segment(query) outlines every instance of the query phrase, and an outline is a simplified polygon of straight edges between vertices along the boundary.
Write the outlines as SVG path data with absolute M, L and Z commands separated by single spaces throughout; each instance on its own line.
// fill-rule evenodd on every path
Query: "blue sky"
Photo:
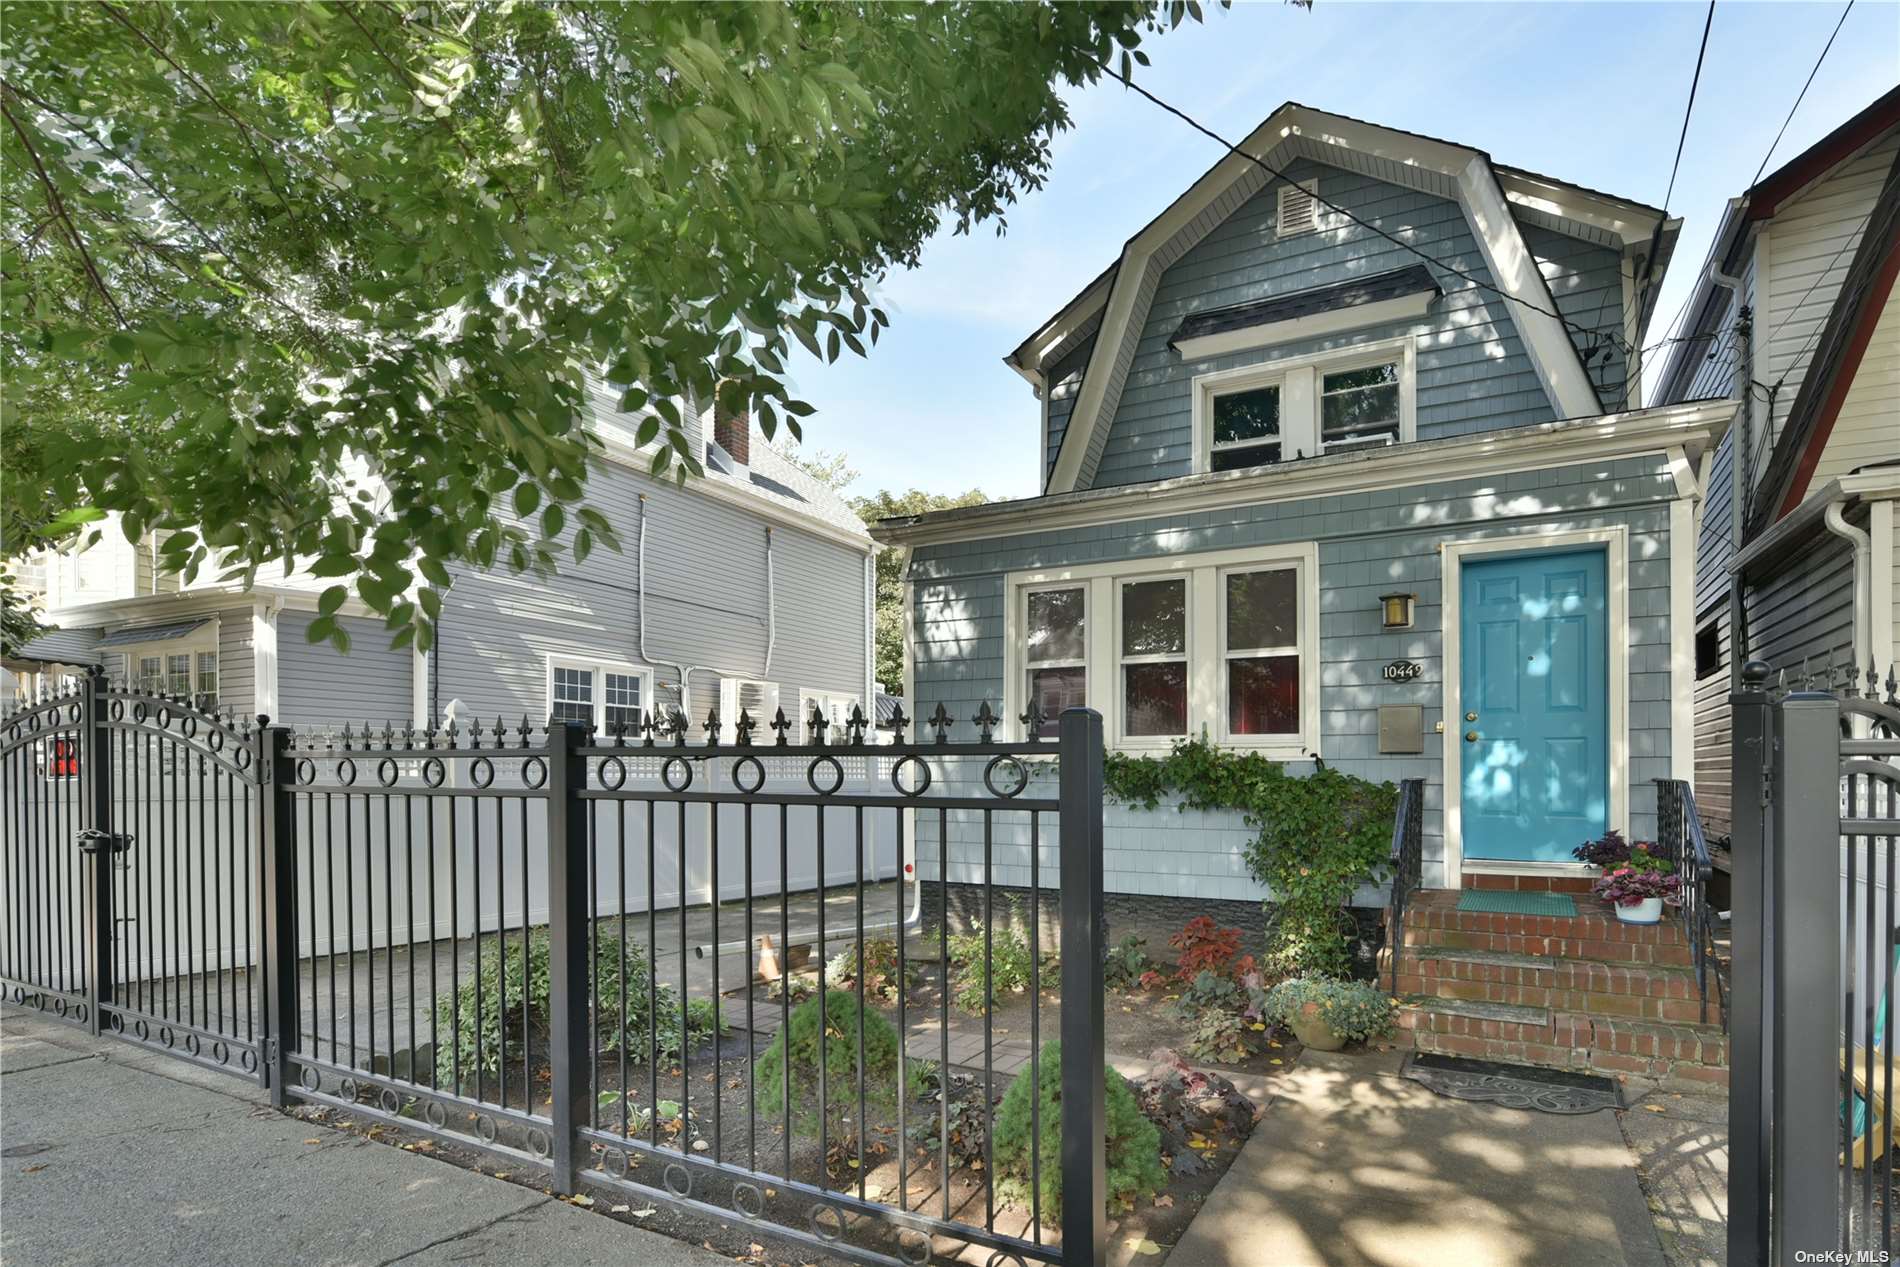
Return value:
M 1137 74 L 1144 86 L 1236 141 L 1286 99 L 1487 149 L 1495 159 L 1652 204 L 1663 201 L 1704 16 L 1704 4 L 1364 4 L 1319 0 L 1312 10 L 1245 1 L 1145 44 L 1154 65 Z M 940 493 L 979 487 L 995 498 L 1039 492 L 1037 405 L 1026 383 L 1000 359 L 1114 258 L 1125 241 L 1221 156 L 1216 145 L 1115 83 L 1068 93 L 1074 128 L 1058 137 L 1048 184 L 1019 203 L 1002 238 L 986 227 L 963 239 L 940 233 L 916 269 L 888 278 L 880 295 L 894 322 L 868 357 L 824 365 L 804 356 L 792 366 L 796 387 L 819 411 L 806 422 L 805 452 L 844 453 L 861 475 L 851 492 L 917 487 Z M 1650 337 L 1655 338 L 1682 302 L 1726 200 L 1747 186 L 1842 10 L 1840 3 L 1718 3 L 1671 212 L 1686 222 Z M 1900 80 L 1900 3 L 1859 0 L 1770 163 L 1771 171 Z

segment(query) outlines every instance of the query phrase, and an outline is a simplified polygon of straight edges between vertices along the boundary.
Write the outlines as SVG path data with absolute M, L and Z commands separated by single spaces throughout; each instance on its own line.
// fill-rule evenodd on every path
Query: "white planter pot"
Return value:
M 1652 925 L 1660 922 L 1663 906 L 1663 898 L 1653 897 L 1628 905 L 1617 905 L 1615 909 L 1618 921 L 1629 924 Z

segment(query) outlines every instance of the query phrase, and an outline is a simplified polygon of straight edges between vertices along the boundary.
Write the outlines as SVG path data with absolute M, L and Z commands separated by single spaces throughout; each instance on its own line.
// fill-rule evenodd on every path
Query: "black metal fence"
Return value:
M 1399 786 L 1399 800 L 1394 817 L 1393 841 L 1388 861 L 1391 876 L 1387 915 L 1389 923 L 1389 991 L 1396 993 L 1404 947 L 1404 920 L 1409 896 L 1422 884 L 1422 859 L 1424 779 L 1403 779 Z
M 1874 672 L 1829 689 L 1772 690 L 1769 666 L 1753 661 L 1743 669 L 1743 689 L 1734 694 L 1733 956 L 1730 1095 L 1729 1260 L 1732 1265 L 1832 1261 L 1886 1262 L 1894 1244 L 1894 988 L 1900 928 L 1894 885 L 1896 850 L 1900 845 L 1900 702 L 1891 670 L 1882 691 Z
M 1691 948 L 1693 966 L 1699 993 L 1701 1022 L 1708 1023 L 1711 979 L 1716 986 L 1718 1019 L 1726 1026 L 1722 976 L 1716 956 L 1717 921 L 1708 898 L 1708 883 L 1714 867 L 1690 783 L 1676 779 L 1656 779 L 1659 850 L 1680 880 L 1675 915 Z
M 684 717 L 648 718 L 638 731 L 596 737 L 578 723 L 311 733 L 224 718 L 177 699 L 118 690 L 97 677 L 0 720 L 0 770 L 6 802 L 4 984 L 10 1001 L 258 1080 L 279 1104 L 322 1103 L 544 1170 L 558 1192 L 585 1184 L 731 1219 L 858 1261 L 921 1263 L 976 1247 L 993 1261 L 1099 1263 L 1106 1256 L 1102 973 L 1102 737 L 1098 714 L 1066 712 L 1056 742 L 996 742 L 987 709 L 977 742 L 950 741 L 942 708 L 923 737 L 874 747 L 856 717 L 842 745 L 778 716 L 768 739 L 742 714 L 727 741 L 715 714 L 692 741 Z M 1032 920 L 1026 1053 L 1004 1053 L 997 1041 L 992 925 L 975 948 L 917 920 L 919 886 L 948 882 L 911 869 L 916 815 L 980 814 L 986 911 L 993 834 L 1027 824 L 1032 889 L 1054 880 L 1062 893 L 1058 945 L 1047 946 Z M 998 1161 L 997 1104 L 1013 1076 L 1060 1078 L 1058 1123 L 1031 1094 L 1027 1157 Z M 1029 796 L 1031 762 L 1059 759 L 1059 796 Z M 1044 1174 L 1060 1175 L 1061 1216 L 1046 1208 Z M 1044 1037 L 1062 1039 L 1060 1068 L 1045 1070 Z M 810 885 L 798 851 L 816 847 Z

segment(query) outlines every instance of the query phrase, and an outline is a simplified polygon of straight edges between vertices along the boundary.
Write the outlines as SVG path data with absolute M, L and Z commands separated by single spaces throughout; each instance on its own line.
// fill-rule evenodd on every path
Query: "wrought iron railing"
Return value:
M 1424 781 L 1418 777 L 1400 781 L 1398 801 L 1394 816 L 1392 844 L 1388 864 L 1391 874 L 1388 908 L 1389 932 L 1391 942 L 1389 952 L 1389 991 L 1396 993 L 1404 944 L 1404 921 L 1409 897 L 1422 883 L 1422 837 Z
M 1773 690 L 1769 666 L 1753 661 L 1743 669 L 1743 689 L 1733 696 L 1735 783 L 1734 881 L 1728 1262 L 1740 1265 L 1797 1260 L 1800 1252 L 1817 1261 L 1887 1261 L 1894 1248 L 1895 1109 L 1893 993 L 1900 964 L 1900 909 L 1896 909 L 1895 866 L 1900 847 L 1900 690 L 1890 670 L 1883 697 L 1874 670 L 1831 682 L 1807 676 L 1807 690 Z
M 730 1220 L 854 1261 L 900 1263 L 971 1251 L 1002 1261 L 1091 1264 L 1105 1259 L 1101 723 L 1087 709 L 1065 712 L 1057 741 L 1003 742 L 989 706 L 968 720 L 974 739 L 940 706 L 913 739 L 874 745 L 858 712 L 835 743 L 825 720 L 688 724 L 678 713 L 598 737 L 578 723 L 411 728 L 347 726 L 295 734 L 262 718 L 252 727 L 180 699 L 113 690 L 98 678 L 0 718 L 6 915 L 0 972 L 12 1001 L 261 1082 L 277 1103 L 321 1103 L 546 1171 L 551 1188 L 573 1193 L 582 1182 Z M 1032 915 L 1025 1052 L 1002 1052 L 991 953 L 1001 851 L 1060 912 L 1055 946 Z M 1034 1094 L 1021 1202 L 1000 1202 L 992 1126 L 1006 1082 L 998 1055 L 1020 1058 L 1027 1078 L 1060 1077 L 1061 1145 L 1045 1144 L 1041 1094 Z M 951 884 L 975 889 L 986 927 L 976 959 L 950 953 Z M 793 967 L 804 942 L 819 971 L 803 1034 Z M 951 1151 L 966 1122 L 983 1122 L 981 1156 Z M 1045 1208 L 1042 1177 L 1059 1166 L 1062 1217 Z M 926 938 L 917 914 L 927 888 L 944 919 Z M 982 1001 L 979 1020 L 952 1019 L 951 999 Z M 1045 1069 L 1044 1037 L 1062 1039 L 1061 1068 Z M 891 959 L 880 965 L 866 936 L 882 927 Z
M 1656 779 L 1658 848 L 1680 881 L 1674 913 L 1690 946 L 1703 1024 L 1709 1021 L 1710 978 L 1715 978 L 1718 1014 L 1726 1028 L 1721 975 L 1716 956 L 1716 917 L 1707 895 L 1713 864 L 1690 783 L 1677 779 Z

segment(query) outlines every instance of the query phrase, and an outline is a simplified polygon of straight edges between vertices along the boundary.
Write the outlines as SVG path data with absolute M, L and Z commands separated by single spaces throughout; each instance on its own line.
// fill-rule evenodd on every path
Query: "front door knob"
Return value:
M 1474 730 L 1468 730 L 1464 737 L 1467 742 L 1476 742 L 1479 737 L 1478 732 Z
M 1468 722 L 1475 722 L 1478 718 L 1478 714 L 1474 711 L 1468 711 L 1463 718 Z

